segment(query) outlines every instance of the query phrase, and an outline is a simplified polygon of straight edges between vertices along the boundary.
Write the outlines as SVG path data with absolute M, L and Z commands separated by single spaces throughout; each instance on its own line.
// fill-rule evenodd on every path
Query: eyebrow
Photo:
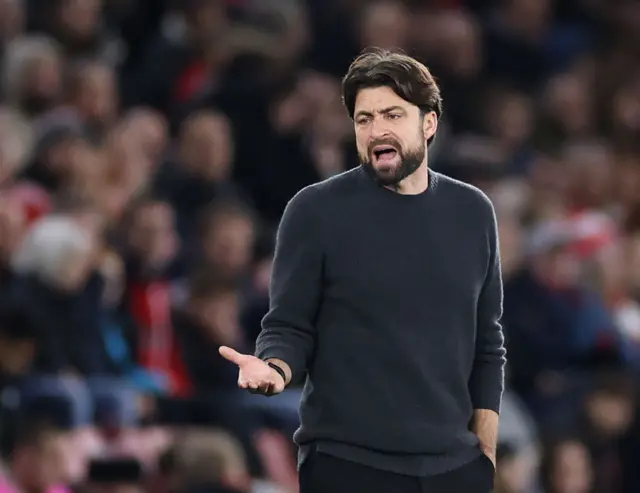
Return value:
M 388 107 L 378 111 L 376 112 L 382 114 L 387 114 L 394 111 L 400 110 L 404 112 L 404 109 L 400 106 L 396 105 L 394 106 Z M 366 111 L 361 110 L 356 113 L 355 118 L 357 118 L 361 116 L 372 116 L 372 113 L 367 111 Z

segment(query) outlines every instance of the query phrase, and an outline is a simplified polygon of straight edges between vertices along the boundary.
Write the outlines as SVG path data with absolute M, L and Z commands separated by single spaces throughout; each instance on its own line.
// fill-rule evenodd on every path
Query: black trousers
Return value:
M 300 493 L 489 493 L 493 490 L 494 470 L 492 462 L 485 455 L 455 470 L 438 475 L 425 477 L 412 477 L 376 469 L 321 453 L 314 452 L 305 462 L 300 469 Z

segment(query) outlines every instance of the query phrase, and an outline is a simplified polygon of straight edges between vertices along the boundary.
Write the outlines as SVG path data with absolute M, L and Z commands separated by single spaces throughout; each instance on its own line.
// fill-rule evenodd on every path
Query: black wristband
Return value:
M 269 361 L 268 363 L 267 361 L 268 366 L 275 370 L 282 378 L 285 385 L 286 387 L 286 384 L 287 380 L 285 371 L 278 365 L 274 363 Z

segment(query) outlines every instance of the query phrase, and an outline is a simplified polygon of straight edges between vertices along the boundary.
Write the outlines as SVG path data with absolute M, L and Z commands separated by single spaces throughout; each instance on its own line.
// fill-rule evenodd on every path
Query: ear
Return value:
M 424 116 L 423 121 L 423 134 L 425 142 L 435 135 L 437 128 L 438 124 L 438 120 L 437 116 L 435 112 L 431 111 Z

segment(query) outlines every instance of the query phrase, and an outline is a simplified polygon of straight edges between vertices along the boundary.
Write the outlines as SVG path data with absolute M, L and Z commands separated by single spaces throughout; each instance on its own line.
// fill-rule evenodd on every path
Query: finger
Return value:
M 272 384 L 268 382 L 252 382 L 248 384 L 248 388 L 249 392 L 253 394 L 270 395 L 271 391 Z
M 246 389 L 248 388 L 248 384 L 246 380 L 247 379 L 241 378 L 238 379 L 238 386 L 241 388 Z
M 285 383 L 280 377 L 275 383 L 273 386 L 273 392 L 274 394 L 278 394 L 283 392 L 285 388 Z
M 243 364 L 247 360 L 247 356 L 240 353 L 229 347 L 225 346 L 222 346 L 218 349 L 221 356 L 239 366 Z
M 263 395 L 267 396 L 271 396 L 274 395 L 273 386 L 273 384 L 269 384 L 265 389 L 264 388 Z

